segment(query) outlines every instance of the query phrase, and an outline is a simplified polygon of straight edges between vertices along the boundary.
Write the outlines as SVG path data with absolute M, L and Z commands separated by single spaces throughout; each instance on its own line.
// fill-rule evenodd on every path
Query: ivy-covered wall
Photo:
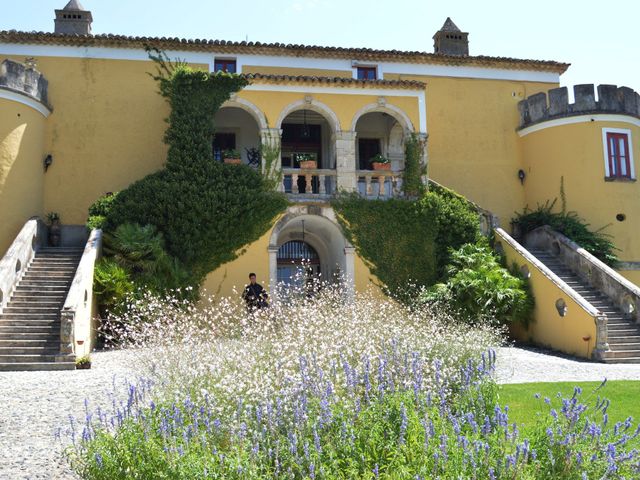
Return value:
M 386 286 L 390 293 L 401 297 L 412 296 L 416 291 L 410 286 L 423 287 L 432 285 L 441 279 L 449 261 L 450 249 L 456 249 L 465 244 L 476 242 L 480 235 L 478 214 L 465 199 L 445 189 L 430 191 L 415 199 L 366 200 L 356 195 L 343 195 L 336 198 L 332 203 L 344 232 L 348 239 L 356 248 L 359 255 L 367 261 L 371 270 Z
M 159 83 L 161 95 L 170 103 L 171 111 L 164 139 L 169 146 L 165 168 L 138 181 L 119 193 L 98 212 L 103 218 L 96 219 L 103 224 L 107 238 L 120 240 L 118 234 L 123 233 L 123 225 L 153 226 L 161 236 L 159 240 L 168 255 L 178 263 L 184 279 L 179 284 L 197 288 L 205 275 L 223 263 L 233 259 L 240 248 L 256 240 L 269 229 L 275 217 L 286 208 L 287 200 L 283 195 L 274 191 L 260 173 L 247 166 L 239 165 L 227 165 L 214 161 L 211 145 L 214 130 L 213 119 L 216 112 L 231 95 L 247 85 L 247 80 L 241 76 L 222 72 L 212 73 L 195 70 L 183 65 L 170 65 L 158 58 L 159 74 L 155 77 Z M 114 260 L 124 258 L 122 241 L 113 241 L 111 254 Z M 129 265 L 128 273 L 134 282 L 141 268 Z M 125 245 L 127 250 L 135 249 L 135 245 Z M 176 282 L 167 282 L 173 287 Z

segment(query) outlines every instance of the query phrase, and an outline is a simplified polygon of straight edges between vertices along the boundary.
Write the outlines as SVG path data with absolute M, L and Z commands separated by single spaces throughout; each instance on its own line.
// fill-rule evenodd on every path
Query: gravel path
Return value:
M 84 398 L 89 398 L 93 406 L 110 407 L 114 389 L 122 391 L 127 378 L 135 379 L 135 372 L 129 367 L 135 363 L 130 352 L 118 351 L 92 354 L 92 369 L 51 372 L 0 372 L 0 480 L 45 479 L 65 480 L 78 478 L 69 468 L 63 456 L 61 443 L 54 436 L 56 429 L 69 426 L 69 415 L 85 419 Z
M 605 377 L 609 380 L 640 380 L 640 364 L 611 364 L 595 363 L 552 354 L 539 350 L 508 347 L 497 350 L 496 380 L 500 383 L 553 382 L 566 381 L 602 381 Z
M 97 405 L 107 408 L 111 405 L 111 393 L 114 389 L 114 378 L 117 386 L 123 385 L 127 379 L 135 379 L 136 373 L 131 366 L 136 364 L 134 353 L 119 351 L 92 354 L 93 365 L 91 370 L 59 372 L 0 372 L 0 480 L 45 479 L 66 480 L 79 478 L 71 472 L 62 456 L 62 446 L 54 437 L 55 429 L 68 426 L 70 414 L 84 419 L 84 398 L 88 397 L 94 409 Z M 631 379 L 640 380 L 640 365 L 608 365 L 579 361 L 538 351 L 518 348 L 499 348 L 496 377 L 499 383 L 517 383 L 541 381 L 599 381 L 606 377 L 611 380 L 618 379 Z

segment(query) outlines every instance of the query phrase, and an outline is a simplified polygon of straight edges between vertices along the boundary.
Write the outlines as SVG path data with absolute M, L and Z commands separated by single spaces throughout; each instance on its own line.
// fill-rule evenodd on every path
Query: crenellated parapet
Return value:
M 42 73 L 35 69 L 35 67 L 11 60 L 5 59 L 0 65 L 0 89 L 8 90 L 26 95 L 49 107 L 48 98 L 48 82 Z
M 518 107 L 520 115 L 520 128 L 524 128 L 534 124 L 549 120 L 573 116 L 591 114 L 613 114 L 628 115 L 640 118 L 640 95 L 629 87 L 618 87 L 614 85 L 597 85 L 598 97 L 596 102 L 595 89 L 593 84 L 574 85 L 574 103 L 569 103 L 567 87 L 555 88 L 546 93 L 542 92 L 531 96 L 519 102 Z

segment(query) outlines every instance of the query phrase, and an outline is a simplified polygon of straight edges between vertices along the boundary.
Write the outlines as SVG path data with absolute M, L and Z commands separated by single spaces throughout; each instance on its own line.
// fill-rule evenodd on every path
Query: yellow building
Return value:
M 282 187 L 294 204 L 275 226 L 236 260 L 210 273 L 203 286 L 212 294 L 229 295 L 245 284 L 248 271 L 255 271 L 262 282 L 272 286 L 290 275 L 287 265 L 302 255 L 314 257 L 314 269 L 328 279 L 342 273 L 356 290 L 365 289 L 374 279 L 340 231 L 327 200 L 338 190 L 355 191 L 372 198 L 395 196 L 401 190 L 405 139 L 412 131 L 428 139 L 424 160 L 430 178 L 461 193 L 508 224 L 515 211 L 558 197 L 562 177 L 569 209 L 581 214 L 594 228 L 608 227 L 624 261 L 621 273 L 634 282 L 640 282 L 640 194 L 634 161 L 639 158 L 640 118 L 638 93 L 601 85 L 597 102 L 592 86 L 577 86 L 575 104 L 568 103 L 566 90 L 558 89 L 560 76 L 570 65 L 556 62 L 469 55 L 468 38 L 449 18 L 434 37 L 434 53 L 426 53 L 168 38 L 143 38 L 91 33 L 92 15 L 75 0 L 62 9 L 56 11 L 55 33 L 0 31 L 0 255 L 7 251 L 28 218 L 56 211 L 66 225 L 84 225 L 88 206 L 105 193 L 118 191 L 162 167 L 167 151 L 162 139 L 168 107 L 148 73 L 155 69 L 144 47 L 154 47 L 207 71 L 225 70 L 246 75 L 251 84 L 227 101 L 214 118 L 217 133 L 213 145 L 216 159 L 228 148 L 240 150 L 243 163 L 256 163 L 255 149 L 263 141 L 281 145 Z M 370 159 L 380 152 L 391 160 L 390 171 L 372 171 Z M 300 160 L 316 160 L 316 169 L 301 171 Z

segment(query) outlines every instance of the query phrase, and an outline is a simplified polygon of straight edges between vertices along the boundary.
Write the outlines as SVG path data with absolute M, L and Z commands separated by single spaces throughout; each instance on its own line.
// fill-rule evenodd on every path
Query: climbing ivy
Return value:
M 224 263 L 234 259 L 238 250 L 256 240 L 270 228 L 275 217 L 286 208 L 287 202 L 283 195 L 274 191 L 260 173 L 247 166 L 227 165 L 214 161 L 211 143 L 214 132 L 213 118 L 216 112 L 232 93 L 239 91 L 248 83 L 244 77 L 223 72 L 210 73 L 193 69 L 183 64 L 168 62 L 165 56 L 157 52 L 149 54 L 158 64 L 158 73 L 152 76 L 159 82 L 160 93 L 172 107 L 164 140 L 169 146 L 165 168 L 134 183 L 108 201 L 102 200 L 92 208 L 93 215 L 97 214 L 107 233 L 115 233 L 121 225 L 152 226 L 168 256 L 177 261 L 175 271 L 180 273 L 180 284 L 197 288 L 206 274 Z M 133 280 L 141 277 L 131 270 Z M 185 271 L 189 272 L 188 278 L 183 279 Z
M 423 152 L 426 147 L 426 141 L 422 139 L 415 133 L 411 133 L 405 143 L 405 167 L 403 173 L 403 189 L 405 194 L 411 197 L 417 197 L 423 194 L 425 189 L 422 179 L 422 177 L 426 172 L 426 167 L 422 165 Z
M 405 301 L 410 301 L 422 287 L 434 285 L 443 276 L 450 257 L 450 250 L 458 248 L 467 243 L 474 243 L 480 237 L 478 217 L 473 206 L 460 197 L 443 189 L 439 192 L 429 192 L 416 199 L 367 200 L 355 194 L 344 194 L 337 197 L 332 204 L 345 235 L 356 248 L 360 256 L 368 263 L 371 270 L 385 285 L 389 293 Z

